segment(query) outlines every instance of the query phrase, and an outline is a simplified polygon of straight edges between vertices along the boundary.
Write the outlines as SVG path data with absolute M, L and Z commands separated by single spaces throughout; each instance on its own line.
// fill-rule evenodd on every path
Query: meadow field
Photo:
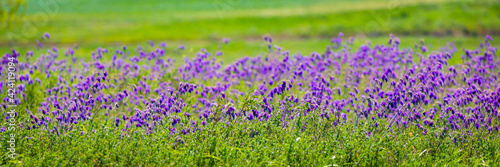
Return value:
M 500 34 L 500 2 L 489 0 L 389 0 L 311 0 L 307 1 L 179 0 L 111 0 L 105 1 L 85 0 L 0 0 L 0 50 L 3 54 L 0 69 L 0 92 L 2 113 L 0 117 L 0 165 L 5 166 L 496 166 L 500 165 L 499 116 L 500 99 L 498 46 Z M 24 2 L 12 15 L 14 2 Z

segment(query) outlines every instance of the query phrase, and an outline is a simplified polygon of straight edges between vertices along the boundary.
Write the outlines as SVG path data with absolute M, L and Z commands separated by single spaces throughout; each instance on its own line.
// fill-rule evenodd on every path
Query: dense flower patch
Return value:
M 105 129 L 119 133 L 119 140 L 125 140 L 137 134 L 146 135 L 164 134 L 175 141 L 171 144 L 178 146 L 189 145 L 189 137 L 216 127 L 233 131 L 235 126 L 249 126 L 265 124 L 286 132 L 321 131 L 325 128 L 343 131 L 361 131 L 362 136 L 368 138 L 377 134 L 388 136 L 398 136 L 408 130 L 412 135 L 427 136 L 455 144 L 470 142 L 474 137 L 497 136 L 499 129 L 500 86 L 497 48 L 490 45 L 491 37 L 487 36 L 477 49 L 465 50 L 463 55 L 457 55 L 457 49 L 451 44 L 437 50 L 430 51 L 422 41 L 413 48 L 402 48 L 397 37 L 391 36 L 387 44 L 363 45 L 359 48 L 353 48 L 353 38 L 346 40 L 340 33 L 325 50 L 307 55 L 293 54 L 273 44 L 273 39 L 267 35 L 264 40 L 268 45 L 268 52 L 254 57 L 244 57 L 234 62 L 223 62 L 217 57 L 224 56 L 222 51 L 212 52 L 202 49 L 192 58 L 186 58 L 182 64 L 168 56 L 186 53 L 184 45 L 176 47 L 150 42 L 148 47 L 131 48 L 124 46 L 115 50 L 99 48 L 92 53 L 92 61 L 86 62 L 79 59 L 72 48 L 63 51 L 55 47 L 48 50 L 46 54 L 33 56 L 33 52 L 22 54 L 14 50 L 3 56 L 2 66 L 4 71 L 10 57 L 23 61 L 18 62 L 17 97 L 15 103 L 26 107 L 17 114 L 25 117 L 19 124 L 21 131 L 29 131 L 23 138 L 30 139 L 41 133 L 57 138 L 66 134 L 86 135 L 96 132 L 89 126 L 95 123 L 106 125 Z M 245 133 L 249 139 L 264 133 L 255 128 Z M 49 39 L 50 35 L 46 34 L 37 44 L 39 49 L 46 49 L 41 42 Z M 449 60 L 458 57 L 462 60 L 460 64 L 448 64 Z M 7 108 L 8 99 L 3 87 L 4 102 L 3 109 Z M 230 39 L 225 37 L 220 45 L 230 45 Z

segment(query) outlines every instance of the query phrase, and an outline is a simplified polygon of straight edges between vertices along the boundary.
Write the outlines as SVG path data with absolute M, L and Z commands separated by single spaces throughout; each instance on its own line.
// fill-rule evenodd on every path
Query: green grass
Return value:
M 158 5 L 151 5 L 158 1 L 149 1 L 138 4 L 133 1 L 115 1 L 97 2 L 71 1 L 64 5 L 59 5 L 59 11 L 44 25 L 34 27 L 35 34 L 22 30 L 23 22 L 14 21 L 9 29 L 0 30 L 4 37 L 0 41 L 4 47 L 11 47 L 31 43 L 45 32 L 53 33 L 53 42 L 64 44 L 76 44 L 83 45 L 90 44 L 105 45 L 115 43 L 135 43 L 147 40 L 208 40 L 226 37 L 245 39 L 257 39 L 267 34 L 288 39 L 301 39 L 330 38 L 343 31 L 346 35 L 386 36 L 390 33 L 402 36 L 427 35 L 438 36 L 482 36 L 486 34 L 494 35 L 500 33 L 500 3 L 493 1 L 409 1 L 403 0 L 391 2 L 379 1 L 317 1 L 296 3 L 281 1 L 271 2 L 258 0 L 250 2 L 244 1 L 235 1 L 227 8 L 217 8 L 213 5 L 219 3 L 229 4 L 229 1 L 192 1 L 184 2 L 174 1 Z M 45 10 L 35 2 L 29 1 L 29 5 L 22 16 L 31 19 L 36 12 Z M 398 5 L 391 7 L 393 3 Z
M 191 56 L 202 47 L 216 52 L 222 37 L 229 37 L 233 39 L 229 46 L 225 46 L 223 60 L 232 61 L 244 56 L 255 56 L 267 50 L 262 41 L 262 36 L 268 34 L 273 36 L 277 44 L 295 53 L 309 54 L 325 48 L 331 38 L 342 32 L 347 36 L 353 36 L 361 40 L 359 44 L 364 43 L 368 40 L 378 43 L 385 43 L 390 33 L 406 39 L 403 46 L 410 47 L 421 38 L 437 47 L 442 46 L 451 41 L 456 42 L 458 47 L 473 48 L 487 34 L 494 35 L 500 33 L 500 3 L 493 1 L 427 1 L 423 0 L 415 1 L 400 0 L 396 1 L 334 1 L 318 0 L 305 2 L 301 1 L 266 1 L 262 0 L 252 1 L 201 1 L 197 0 L 160 2 L 156 0 L 150 0 L 139 3 L 133 0 L 115 1 L 85 1 L 77 0 L 50 7 L 59 11 L 48 17 L 48 24 L 28 27 L 33 29 L 23 30 L 22 18 L 32 19 L 37 12 L 46 11 L 38 1 L 30 0 L 27 7 L 11 24 L 11 29 L 0 29 L 0 51 L 5 52 L 11 49 L 17 49 L 22 51 L 33 50 L 35 42 L 44 31 L 53 34 L 46 46 L 72 47 L 78 45 L 81 49 L 77 52 L 80 58 L 90 59 L 90 52 L 99 47 L 111 48 L 126 45 L 131 46 L 146 45 L 145 41 L 166 42 L 171 46 L 186 44 L 195 51 L 185 55 Z
M 354 166 L 382 166 L 387 165 L 416 166 L 437 165 L 466 166 L 493 165 L 499 163 L 499 155 L 498 135 L 479 133 L 473 136 L 464 138 L 464 143 L 453 143 L 451 137 L 440 138 L 433 135 L 422 135 L 416 127 L 408 129 L 401 127 L 393 129 L 394 133 L 374 133 L 370 136 L 365 135 L 367 131 L 373 131 L 375 128 L 369 126 L 370 122 L 362 122 L 364 126 L 355 128 L 351 124 L 338 126 L 333 128 L 310 119 L 305 123 L 308 125 L 305 131 L 289 129 L 285 130 L 272 122 L 245 124 L 232 123 L 230 128 L 225 127 L 225 123 L 209 124 L 200 132 L 186 136 L 179 136 L 187 144 L 180 144 L 166 129 L 157 131 L 155 135 L 146 135 L 140 130 L 128 137 L 118 130 L 111 130 L 113 125 L 109 123 L 105 125 L 99 124 L 77 126 L 77 130 L 59 136 L 44 134 L 30 135 L 31 139 L 19 141 L 23 148 L 24 161 L 36 166 L 64 166 L 76 164 L 86 166 L 102 165 L 131 166 L 139 165 L 152 166 L 268 166 L 324 166 L 331 165 Z M 252 138 L 253 131 L 259 131 Z M 90 129 L 94 125 L 95 133 Z M 79 135 L 80 129 L 85 135 Z M 188 123 L 183 117 L 183 122 Z

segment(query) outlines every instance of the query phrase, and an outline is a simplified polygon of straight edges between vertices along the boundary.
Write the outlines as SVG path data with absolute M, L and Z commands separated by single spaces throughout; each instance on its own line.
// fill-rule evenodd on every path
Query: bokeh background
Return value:
M 224 47 L 223 59 L 230 61 L 243 56 L 254 56 L 267 50 L 267 46 L 261 38 L 265 35 L 271 35 L 274 40 L 273 44 L 278 45 L 294 53 L 309 54 L 314 51 L 323 51 L 333 38 L 343 31 L 345 38 L 355 37 L 356 45 L 374 43 L 379 44 L 387 42 L 391 33 L 401 38 L 403 47 L 412 47 L 418 42 L 424 40 L 433 50 L 453 41 L 458 48 L 475 48 L 487 33 L 495 38 L 500 35 L 500 1 L 494 0 L 313 0 L 302 1 L 296 0 L 126 0 L 1 0 L 1 10 L 0 51 L 4 53 L 12 49 L 25 50 L 35 50 L 36 42 L 45 31 L 51 33 L 51 39 L 43 42 L 45 47 L 57 46 L 61 48 L 78 46 L 77 55 L 89 60 L 90 53 L 98 47 L 114 48 L 126 45 L 131 47 L 148 45 L 147 41 L 167 43 L 168 47 L 176 47 L 181 44 L 194 51 L 192 55 L 202 47 L 214 52 L 220 49 L 220 44 L 224 37 L 231 38 L 230 44 Z M 495 45 L 499 41 L 494 39 Z

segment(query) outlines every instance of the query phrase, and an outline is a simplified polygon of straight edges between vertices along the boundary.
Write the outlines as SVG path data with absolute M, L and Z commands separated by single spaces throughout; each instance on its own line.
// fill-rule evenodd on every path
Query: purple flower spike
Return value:
M 51 39 L 50 38 L 50 34 L 47 32 L 46 31 L 42 37 L 43 38 Z

